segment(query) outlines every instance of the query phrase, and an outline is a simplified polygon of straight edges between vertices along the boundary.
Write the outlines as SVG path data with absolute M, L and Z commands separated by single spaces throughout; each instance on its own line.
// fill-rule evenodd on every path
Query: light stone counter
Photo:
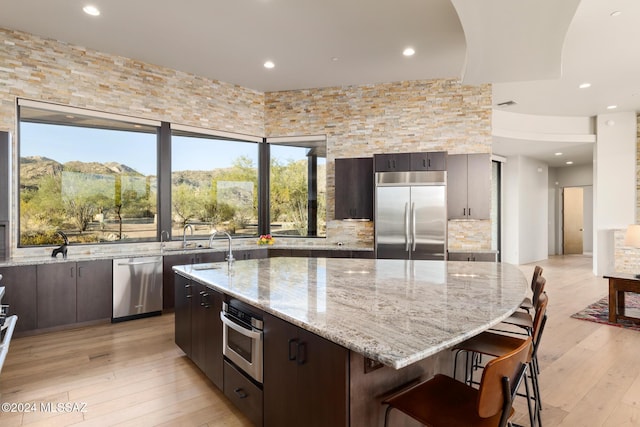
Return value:
M 396 369 L 403 368 L 448 348 L 498 323 L 516 310 L 526 294 L 528 283 L 521 271 L 513 265 L 497 263 L 324 258 L 269 258 L 236 262 L 230 265 L 225 262 L 173 267 L 177 272 L 283 319 L 358 353 Z

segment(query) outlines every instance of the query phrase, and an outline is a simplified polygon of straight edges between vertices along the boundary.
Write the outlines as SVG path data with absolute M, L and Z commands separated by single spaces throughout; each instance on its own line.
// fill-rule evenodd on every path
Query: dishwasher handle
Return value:
M 143 265 L 158 264 L 162 261 L 158 260 L 154 260 L 152 261 L 147 261 L 127 262 L 119 263 L 116 265 L 121 266 L 130 266 Z

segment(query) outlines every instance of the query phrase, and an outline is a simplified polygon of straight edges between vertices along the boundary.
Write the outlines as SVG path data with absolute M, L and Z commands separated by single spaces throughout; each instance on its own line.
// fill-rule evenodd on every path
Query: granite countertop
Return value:
M 212 248 L 208 247 L 206 241 L 202 242 L 198 241 L 192 242 L 193 246 L 186 248 L 182 248 L 181 243 L 171 242 L 168 247 L 162 250 L 158 244 L 123 244 L 119 246 L 114 245 L 102 247 L 98 245 L 94 246 L 72 245 L 68 246 L 68 256 L 66 260 L 60 255 L 54 258 L 50 256 L 53 247 L 39 248 L 38 253 L 34 253 L 28 256 L 16 256 L 0 261 L 0 267 L 82 261 L 150 256 L 167 256 L 185 254 L 194 254 L 212 252 L 228 252 L 227 240 L 219 239 Z M 253 239 L 250 243 L 234 240 L 232 247 L 233 252 L 238 251 L 268 249 L 332 250 L 337 251 L 373 251 L 372 246 L 352 245 L 338 245 L 334 243 L 318 244 L 302 244 L 296 245 L 291 243 L 262 246 L 255 244 Z
M 526 294 L 528 283 L 521 271 L 513 265 L 497 263 L 324 258 L 288 258 L 284 257 L 242 261 L 230 264 L 224 262 L 173 267 L 179 273 L 247 303 L 365 356 L 397 369 L 402 368 L 448 348 L 500 322 L 516 310 Z

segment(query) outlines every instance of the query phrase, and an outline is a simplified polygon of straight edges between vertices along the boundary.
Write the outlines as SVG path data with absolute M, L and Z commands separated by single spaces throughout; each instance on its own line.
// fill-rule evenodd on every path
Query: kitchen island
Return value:
M 270 403 L 276 390 L 269 381 L 268 369 L 274 370 L 269 354 L 270 334 L 276 336 L 270 325 L 287 324 L 311 334 L 344 351 L 345 369 L 335 369 L 336 364 L 324 363 L 330 371 L 322 372 L 322 365 L 317 365 L 315 382 L 334 375 L 344 376 L 346 405 L 343 425 L 366 426 L 378 425 L 382 411 L 379 402 L 383 393 L 414 379 L 431 376 L 436 372 L 450 373 L 452 346 L 495 325 L 515 311 L 525 295 L 529 283 L 517 267 L 501 263 L 309 258 L 267 258 L 231 263 L 198 264 L 174 267 L 174 271 L 183 277 L 220 293 L 224 300 L 236 299 L 265 313 L 265 375 L 264 379 L 265 425 L 276 425 L 269 422 Z M 302 384 L 295 395 L 316 387 L 316 383 Z M 334 402 L 327 398 L 327 409 L 334 409 Z M 316 405 L 322 407 L 322 399 Z

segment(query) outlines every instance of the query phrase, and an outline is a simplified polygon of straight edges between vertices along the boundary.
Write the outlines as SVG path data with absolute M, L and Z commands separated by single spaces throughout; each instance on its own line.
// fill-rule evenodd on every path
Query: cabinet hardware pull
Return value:
M 463 216 L 466 216 L 466 208 L 463 208 Z
M 423 159 L 423 167 L 424 167 L 428 166 L 426 165 L 426 161 L 427 160 Z
M 289 339 L 288 342 L 288 357 L 289 361 L 293 361 L 297 359 L 299 345 L 298 344 L 298 339 L 293 338 L 295 339 Z M 292 344 L 295 343 L 296 347 L 296 351 L 295 355 L 293 354 L 292 349 Z
M 77 276 L 80 277 L 81 277 L 81 274 L 83 267 L 77 267 Z
M 185 298 L 192 298 L 192 295 L 190 294 L 185 296 L 187 297 Z
M 431 159 L 428 159 L 428 166 L 430 169 L 431 165 Z
M 468 208 L 468 215 L 471 216 L 471 208 Z
M 297 363 L 298 365 L 302 365 L 307 362 L 306 361 L 306 343 L 299 343 L 297 352 L 298 352 Z
M 72 277 L 73 279 L 74 275 L 74 267 L 71 267 L 70 270 L 70 277 Z
M 236 388 L 234 391 L 240 399 L 244 399 L 244 398 L 248 397 L 248 396 L 245 391 L 241 388 Z

